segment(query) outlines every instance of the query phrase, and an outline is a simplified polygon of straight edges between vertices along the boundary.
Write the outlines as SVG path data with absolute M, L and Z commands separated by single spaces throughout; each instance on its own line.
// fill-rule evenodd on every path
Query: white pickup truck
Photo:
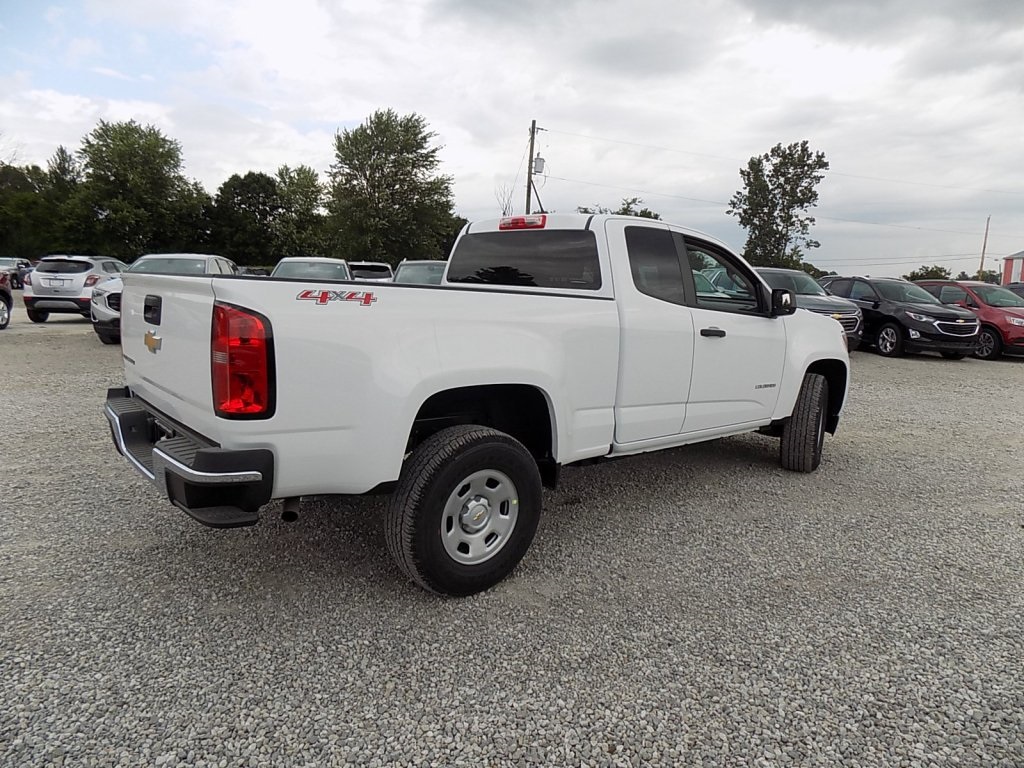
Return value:
M 109 390 L 105 409 L 116 448 L 173 503 L 207 526 L 226 527 L 254 524 L 263 504 L 283 498 L 285 519 L 294 519 L 301 495 L 391 492 L 385 524 L 387 546 L 403 571 L 425 588 L 448 595 L 467 595 L 490 587 L 512 571 L 532 542 L 542 509 L 542 485 L 554 486 L 564 465 L 657 450 L 755 430 L 779 437 L 781 466 L 806 473 L 820 465 L 825 432 L 834 433 L 848 392 L 849 362 L 842 325 L 828 317 L 796 310 L 792 292 L 770 289 L 748 264 L 710 237 L 665 222 L 630 217 L 538 214 L 467 224 L 456 241 L 441 285 L 383 284 L 226 276 L 125 275 L 121 329 L 126 387 Z M 694 275 L 714 267 L 728 269 L 737 290 L 702 290 Z

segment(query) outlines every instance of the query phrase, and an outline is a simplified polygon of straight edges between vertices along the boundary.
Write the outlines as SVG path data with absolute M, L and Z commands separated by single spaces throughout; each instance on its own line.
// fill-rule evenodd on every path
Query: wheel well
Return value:
M 545 485 L 552 488 L 557 481 L 558 467 L 554 458 L 552 420 L 546 396 L 533 385 L 485 385 L 457 388 L 437 393 L 428 398 L 419 409 L 411 431 L 407 450 L 411 450 L 430 436 L 442 429 L 461 424 L 476 424 L 493 428 L 512 436 L 524 445 L 537 462 Z
M 842 408 L 846 389 L 848 372 L 846 367 L 840 360 L 819 360 L 810 365 L 807 372 L 824 375 L 828 384 L 828 402 L 826 418 L 826 430 L 833 435 L 838 425 L 839 413 Z

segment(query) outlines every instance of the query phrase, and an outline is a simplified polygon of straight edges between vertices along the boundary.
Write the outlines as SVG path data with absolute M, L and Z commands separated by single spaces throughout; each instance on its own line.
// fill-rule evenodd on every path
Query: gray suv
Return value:
M 51 313 L 74 313 L 89 318 L 93 287 L 112 278 L 118 277 L 121 271 L 127 268 L 126 264 L 114 258 L 99 256 L 53 255 L 42 258 L 35 269 L 25 280 L 23 299 L 29 319 L 36 323 L 46 322 Z

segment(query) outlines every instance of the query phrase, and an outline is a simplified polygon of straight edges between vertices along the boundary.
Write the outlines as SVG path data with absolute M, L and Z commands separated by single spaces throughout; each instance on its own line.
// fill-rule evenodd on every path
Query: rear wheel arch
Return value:
M 524 384 L 490 384 L 453 388 L 435 393 L 425 400 L 418 410 L 411 428 L 406 450 L 410 452 L 438 431 L 453 426 L 470 424 L 488 427 L 509 435 L 522 443 L 537 462 L 544 484 L 549 487 L 555 487 L 557 476 L 555 417 L 552 404 L 546 393 L 536 386 Z

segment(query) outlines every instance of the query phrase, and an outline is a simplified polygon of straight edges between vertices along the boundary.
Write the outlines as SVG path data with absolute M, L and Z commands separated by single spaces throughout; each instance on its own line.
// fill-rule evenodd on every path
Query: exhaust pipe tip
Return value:
M 283 509 L 281 517 L 282 521 L 289 523 L 297 521 L 300 508 L 301 497 L 290 497 L 283 500 Z

